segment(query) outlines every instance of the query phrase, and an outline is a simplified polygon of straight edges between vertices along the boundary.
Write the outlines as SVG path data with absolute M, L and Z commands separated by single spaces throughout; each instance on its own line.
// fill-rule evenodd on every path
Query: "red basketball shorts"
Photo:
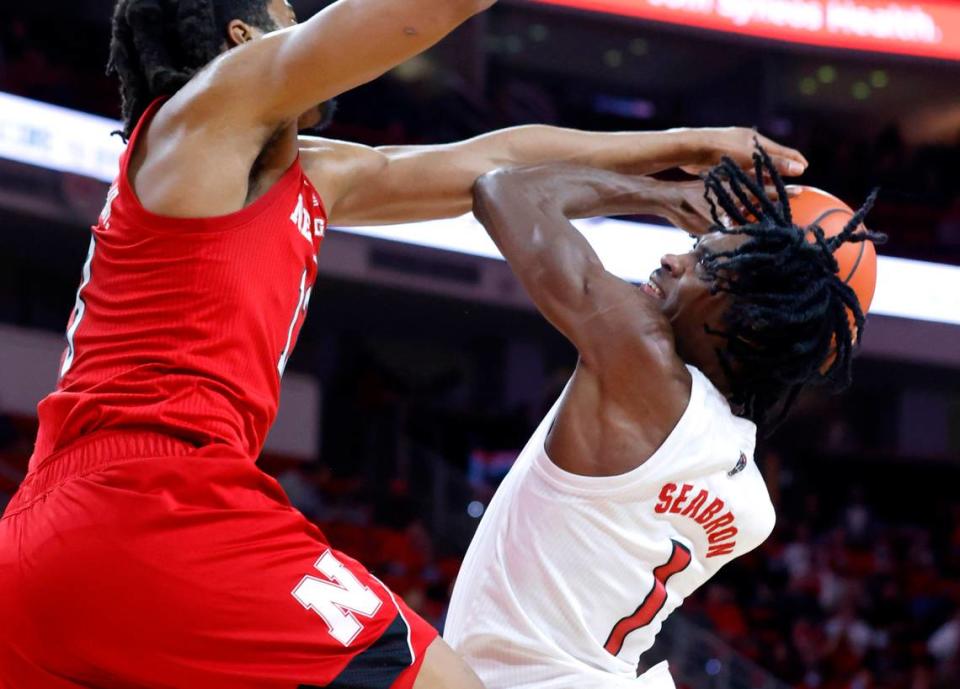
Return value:
M 355 560 L 330 548 L 321 532 L 290 505 L 278 484 L 245 458 L 217 456 L 159 434 L 100 433 L 46 459 L 30 472 L 0 521 L 0 686 L 4 689 L 314 689 L 409 689 L 436 632 Z

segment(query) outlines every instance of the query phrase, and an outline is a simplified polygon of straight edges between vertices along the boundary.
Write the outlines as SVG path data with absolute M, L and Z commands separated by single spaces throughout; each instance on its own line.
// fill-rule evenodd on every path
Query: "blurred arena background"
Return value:
M 884 190 L 869 224 L 891 236 L 883 255 L 904 260 L 881 263 L 877 302 L 850 392 L 834 399 L 810 393 L 780 433 L 757 453 L 778 510 L 778 528 L 765 546 L 728 567 L 671 618 L 646 665 L 668 655 L 679 684 L 692 689 L 955 689 L 960 686 L 960 92 L 960 2 L 861 0 L 503 0 L 430 53 L 341 98 L 337 121 L 324 135 L 378 145 L 451 141 L 509 125 L 538 122 L 601 130 L 752 124 L 806 154 L 812 164 L 802 181 L 828 189 L 856 206 L 875 184 Z M 535 314 L 504 264 L 493 257 L 468 218 L 444 223 L 359 234 L 333 230 L 321 255 L 321 278 L 285 383 L 280 416 L 262 460 L 301 510 L 321 524 L 336 546 L 357 556 L 429 619 L 441 627 L 452 580 L 485 504 L 574 363 L 573 350 Z M 122 143 L 108 136 L 120 108 L 115 84 L 104 76 L 111 3 L 101 0 L 0 4 L 0 509 L 17 487 L 32 449 L 36 402 L 52 388 L 85 252 Z M 648 274 L 664 231 L 649 225 L 591 223 L 592 236 L 617 254 L 624 273 Z M 318 0 L 294 0 L 302 18 L 328 4 Z

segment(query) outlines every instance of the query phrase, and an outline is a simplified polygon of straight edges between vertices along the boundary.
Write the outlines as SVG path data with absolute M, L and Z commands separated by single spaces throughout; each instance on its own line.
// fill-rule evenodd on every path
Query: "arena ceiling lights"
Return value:
M 119 136 L 111 136 L 111 132 L 121 129 L 120 122 L 0 92 L 0 157 L 34 165 L 39 167 L 77 174 L 109 182 L 117 175 L 119 157 L 125 146 Z
M 0 92 L 0 157 L 36 166 L 86 176 L 110 183 L 114 179 L 123 145 L 119 137 L 109 135 L 121 127 L 119 122 L 6 94 Z M 878 264 L 878 285 L 871 312 L 888 316 L 960 325 L 960 267 L 882 256 Z M 610 271 L 632 281 L 646 280 L 664 253 L 684 253 L 692 245 L 686 234 L 667 227 L 602 218 L 577 222 Z M 501 255 L 482 227 L 469 214 L 455 219 L 386 227 L 364 228 L 336 228 L 341 231 L 375 238 L 501 260 Z
M 895 2 L 888 0 L 526 0 L 537 4 L 554 5 L 742 35 L 819 46 L 955 60 L 960 60 L 960 3 L 955 0 L 933 0 Z
M 878 283 L 870 313 L 902 318 L 960 325 L 960 267 L 893 257 L 880 256 L 878 262 Z M 604 218 L 598 218 L 575 223 L 590 242 L 608 270 L 633 282 L 646 281 L 652 270 L 660 266 L 660 257 L 668 253 L 683 253 L 690 250 L 692 242 L 686 234 L 669 227 Z M 394 226 L 355 228 L 337 228 L 344 232 L 489 258 L 503 258 L 481 225 L 470 214 L 455 219 Z

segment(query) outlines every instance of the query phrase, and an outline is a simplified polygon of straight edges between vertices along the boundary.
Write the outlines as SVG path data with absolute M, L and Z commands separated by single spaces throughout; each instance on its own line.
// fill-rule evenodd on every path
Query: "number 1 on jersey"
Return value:
M 306 287 L 307 275 L 307 269 L 304 268 L 300 281 L 298 302 L 289 326 L 287 336 L 286 343 L 278 361 L 277 368 L 279 376 L 282 377 L 291 353 L 295 328 L 302 312 L 305 316 L 308 307 L 312 289 Z
M 672 551 L 669 560 L 653 570 L 654 582 L 653 587 L 648 593 L 638 608 L 630 615 L 621 619 L 613 628 L 604 646 L 605 650 L 615 656 L 619 654 L 628 635 L 633 632 L 651 623 L 663 607 L 667 599 L 666 583 L 671 577 L 687 568 L 691 562 L 692 558 L 690 551 L 687 547 L 677 541 L 671 539 Z
M 82 293 L 89 283 L 91 278 L 91 267 L 96 247 L 96 237 L 92 236 L 87 255 L 83 266 L 81 283 L 77 292 L 74 309 L 66 333 L 67 346 L 60 369 L 59 375 L 61 379 L 72 366 L 75 356 L 75 345 L 74 341 L 76 333 L 85 314 L 86 306 Z

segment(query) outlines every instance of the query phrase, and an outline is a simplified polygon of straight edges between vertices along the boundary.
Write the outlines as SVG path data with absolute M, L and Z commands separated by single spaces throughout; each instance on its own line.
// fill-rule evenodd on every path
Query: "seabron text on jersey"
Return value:
M 712 498 L 707 490 L 700 489 L 692 499 L 688 497 L 695 486 L 686 482 L 679 487 L 674 483 L 667 483 L 661 489 L 658 502 L 654 508 L 658 514 L 671 513 L 686 517 L 701 525 L 708 537 L 709 548 L 706 557 L 731 554 L 736 546 L 735 536 L 738 532 L 732 511 L 728 510 L 724 512 L 725 503 L 721 498 Z

